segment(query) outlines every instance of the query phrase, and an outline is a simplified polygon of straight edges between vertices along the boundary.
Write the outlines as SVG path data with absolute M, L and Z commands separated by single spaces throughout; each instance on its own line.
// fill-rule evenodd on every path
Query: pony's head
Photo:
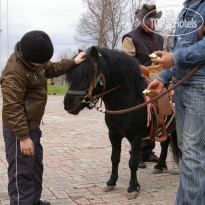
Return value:
M 88 49 L 85 56 L 86 60 L 82 63 L 78 65 L 75 66 L 66 76 L 66 80 L 69 84 L 69 88 L 65 96 L 64 101 L 64 106 L 65 110 L 72 114 L 73 114 L 77 115 L 80 111 L 81 110 L 86 107 L 90 109 L 91 108 L 88 102 L 90 97 L 95 93 L 101 90 L 100 80 L 98 76 L 97 75 L 97 67 L 98 55 L 101 56 L 98 52 L 97 48 L 93 47 L 89 49 Z M 81 52 L 80 49 L 79 52 Z
M 105 96 L 104 95 L 104 99 L 115 95 L 122 96 L 123 89 L 127 91 L 123 92 L 128 96 L 127 89 L 129 89 L 129 93 L 133 88 L 133 93 L 138 91 L 140 86 L 144 88 L 140 88 L 140 92 L 145 88 L 142 84 L 136 85 L 136 83 L 144 82 L 140 72 L 139 65 L 135 58 L 131 57 L 124 53 L 120 51 L 107 49 L 105 48 L 91 47 L 86 52 L 85 61 L 80 64 L 75 66 L 72 70 L 67 73 L 66 77 L 69 87 L 64 99 L 64 106 L 65 110 L 72 114 L 77 115 L 80 111 L 86 107 L 90 109 L 92 108 L 88 102 L 96 102 L 95 96 L 108 90 L 118 86 L 124 84 L 120 89 Z

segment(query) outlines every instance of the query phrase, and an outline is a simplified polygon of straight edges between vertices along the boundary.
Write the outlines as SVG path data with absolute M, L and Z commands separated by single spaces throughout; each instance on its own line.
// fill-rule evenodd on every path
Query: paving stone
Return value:
M 75 191 L 71 192 L 67 192 L 67 189 L 66 192 L 69 196 L 73 198 L 74 197 L 80 197 L 92 195 L 92 193 L 87 189 L 75 189 Z
M 6 191 L 1 191 L 0 194 L 0 200 L 5 200 L 9 199 L 8 192 L 7 191 L 5 192 Z
M 126 197 L 119 193 L 107 193 L 109 194 L 104 194 L 99 196 L 100 198 L 106 202 L 112 202 L 121 201 L 126 199 Z
M 174 205 L 179 183 L 179 175 L 172 175 L 169 173 L 164 173 L 153 175 L 151 173 L 155 164 L 156 163 L 146 162 L 147 168 L 138 170 L 138 179 L 141 186 L 141 190 L 136 199 L 132 200 L 127 200 L 127 189 L 129 185 L 130 177 L 130 170 L 128 165 L 129 157 L 129 144 L 126 139 L 123 139 L 122 146 L 121 161 L 119 167 L 119 176 L 116 188 L 111 192 L 107 193 L 102 191 L 111 175 L 111 145 L 108 136 L 108 130 L 104 121 L 104 114 L 100 113 L 95 110 L 84 110 L 79 115 L 75 116 L 69 114 L 64 110 L 63 101 L 64 96 L 48 96 L 48 101 L 43 119 L 44 124 L 40 126 L 43 133 L 41 141 L 44 149 L 44 164 L 43 187 L 42 199 L 49 201 L 54 205 L 85 205 L 89 204 L 106 205 Z M 0 205 L 9 205 L 7 190 L 8 184 L 7 169 L 8 165 L 6 160 L 4 140 L 3 141 L 2 130 L 0 133 Z M 173 161 L 172 155 L 168 152 L 167 166 L 171 169 L 176 166 Z M 156 143 L 155 152 L 159 157 L 160 149 L 160 143 Z M 0 96 L 0 108 L 2 104 Z
M 1 205 L 10 205 L 10 201 L 8 200 L 2 200 L 1 203 Z
M 73 199 L 77 204 L 82 205 L 88 205 L 92 203 L 89 201 L 84 197 L 79 197 L 81 198 L 73 198 Z
M 8 192 L 7 191 L 6 185 L 5 187 L 3 183 L 0 183 L 0 193 L 4 192 Z
M 51 204 L 54 205 L 77 205 L 72 199 L 68 198 L 69 199 L 64 199 L 50 200 Z

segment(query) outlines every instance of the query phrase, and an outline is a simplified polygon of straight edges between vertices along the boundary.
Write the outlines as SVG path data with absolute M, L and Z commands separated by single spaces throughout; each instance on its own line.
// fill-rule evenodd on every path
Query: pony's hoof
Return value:
M 152 174 L 158 174 L 163 172 L 163 170 L 159 169 L 155 169 L 155 167 L 151 173 Z
M 105 186 L 103 190 L 106 192 L 109 192 L 114 190 L 115 186 Z
M 154 168 L 151 174 L 157 174 L 162 173 L 166 173 L 168 169 L 166 164 L 162 165 L 160 164 L 156 164 L 154 167 Z
M 138 192 L 136 191 L 128 193 L 127 198 L 128 200 L 132 200 L 137 198 L 137 196 Z

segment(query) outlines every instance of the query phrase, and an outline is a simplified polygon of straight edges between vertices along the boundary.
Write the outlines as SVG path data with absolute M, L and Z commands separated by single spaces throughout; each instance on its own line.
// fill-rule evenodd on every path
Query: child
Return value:
M 54 49 L 50 38 L 45 32 L 36 30 L 25 34 L 20 41 L 16 44 L 14 53 L 10 57 L 1 78 L 1 85 L 3 96 L 3 109 L 2 113 L 3 127 L 3 132 L 5 143 L 6 153 L 6 157 L 9 165 L 8 170 L 8 176 L 9 182 L 8 187 L 8 191 L 10 198 L 10 205 L 48 205 L 51 203 L 41 201 L 42 185 L 43 165 L 42 161 L 43 157 L 43 150 L 40 141 L 41 131 L 39 126 L 44 112 L 47 99 L 47 85 L 46 78 L 50 78 L 57 77 L 66 73 L 76 65 L 84 61 L 83 57 L 86 53 L 82 52 L 74 59 L 64 59 L 59 62 L 55 63 L 50 62 Z

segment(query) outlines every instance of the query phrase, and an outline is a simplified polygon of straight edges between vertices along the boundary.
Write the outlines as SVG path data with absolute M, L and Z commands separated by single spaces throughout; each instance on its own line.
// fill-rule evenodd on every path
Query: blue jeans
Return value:
M 182 152 L 182 158 L 180 172 L 180 183 L 176 200 L 176 205 L 205 205 L 205 84 L 203 85 L 181 85 L 176 88 L 174 96 L 174 99 L 176 107 L 176 124 L 178 144 L 179 147 Z

